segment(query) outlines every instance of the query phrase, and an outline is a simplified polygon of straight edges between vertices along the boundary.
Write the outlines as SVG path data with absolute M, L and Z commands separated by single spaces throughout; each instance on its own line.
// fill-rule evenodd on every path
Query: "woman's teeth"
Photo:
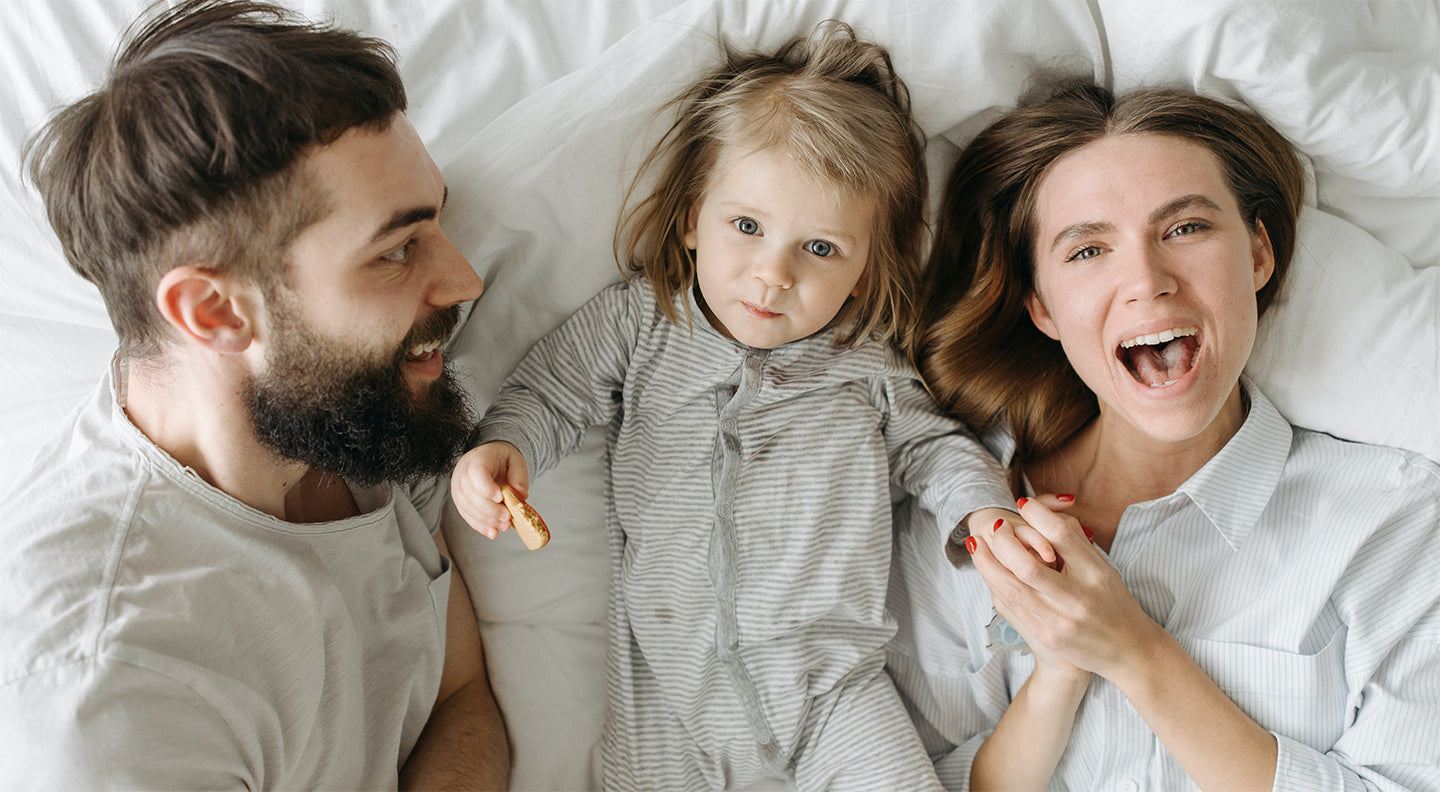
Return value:
M 1127 349 L 1141 344 L 1151 346 L 1171 341 L 1178 337 L 1192 336 L 1198 332 L 1198 327 L 1188 326 L 1163 330 L 1157 333 L 1141 335 L 1131 339 L 1121 342 L 1120 346 Z
M 1175 384 L 1193 367 L 1198 349 L 1198 340 L 1193 338 L 1198 332 L 1198 328 L 1186 326 L 1174 328 L 1151 334 L 1144 334 L 1122 342 L 1117 354 L 1135 380 L 1152 388 L 1160 388 Z

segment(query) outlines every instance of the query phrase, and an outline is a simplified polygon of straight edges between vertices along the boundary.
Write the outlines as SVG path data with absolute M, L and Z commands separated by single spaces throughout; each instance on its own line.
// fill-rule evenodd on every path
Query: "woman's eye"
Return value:
M 414 241 L 407 241 L 405 244 L 395 250 L 381 256 L 380 259 L 399 263 L 403 263 L 407 259 L 410 248 L 414 245 Z
M 1170 233 L 1171 236 L 1181 236 L 1188 235 L 1207 229 L 1209 224 L 1199 221 L 1189 221 L 1176 226 Z
M 741 217 L 731 222 L 737 230 L 746 235 L 755 235 L 759 233 L 760 229 L 758 223 L 753 219 L 746 217 Z
M 1094 246 L 1087 246 L 1077 249 L 1064 260 L 1068 262 L 1093 258 L 1101 254 L 1101 249 Z
M 834 247 L 829 242 L 822 240 L 813 240 L 805 244 L 805 249 L 811 254 L 821 258 L 828 257 L 834 254 Z

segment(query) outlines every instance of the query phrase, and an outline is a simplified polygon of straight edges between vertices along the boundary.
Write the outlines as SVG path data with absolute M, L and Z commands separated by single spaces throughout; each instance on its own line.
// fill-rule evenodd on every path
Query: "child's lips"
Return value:
M 742 304 L 747 312 L 754 317 L 764 319 L 769 319 L 781 316 L 782 314 L 751 303 L 742 301 Z

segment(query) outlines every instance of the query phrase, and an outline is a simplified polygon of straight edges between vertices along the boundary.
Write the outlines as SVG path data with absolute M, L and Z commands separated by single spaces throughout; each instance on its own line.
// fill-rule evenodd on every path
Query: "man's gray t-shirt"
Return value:
M 353 491 L 363 514 L 338 522 L 290 524 L 244 505 L 203 481 L 148 440 L 127 418 L 110 374 L 43 450 L 32 467 L 0 501 L 0 769 L 0 788 L 393 788 L 435 701 L 442 666 L 449 569 L 412 501 L 398 488 Z

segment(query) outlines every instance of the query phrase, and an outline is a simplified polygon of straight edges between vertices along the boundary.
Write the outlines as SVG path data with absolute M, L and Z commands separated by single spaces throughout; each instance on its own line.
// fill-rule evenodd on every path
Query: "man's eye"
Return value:
M 806 243 L 805 248 L 811 254 L 821 258 L 828 257 L 834 254 L 835 250 L 832 244 L 823 240 L 813 240 Z
M 389 253 L 382 255 L 380 258 L 384 260 L 402 263 L 407 259 L 410 248 L 414 245 L 414 241 L 407 241 L 404 245 Z
M 731 222 L 737 230 L 746 235 L 755 235 L 759 233 L 760 229 L 758 223 L 753 219 L 746 217 L 741 217 Z

